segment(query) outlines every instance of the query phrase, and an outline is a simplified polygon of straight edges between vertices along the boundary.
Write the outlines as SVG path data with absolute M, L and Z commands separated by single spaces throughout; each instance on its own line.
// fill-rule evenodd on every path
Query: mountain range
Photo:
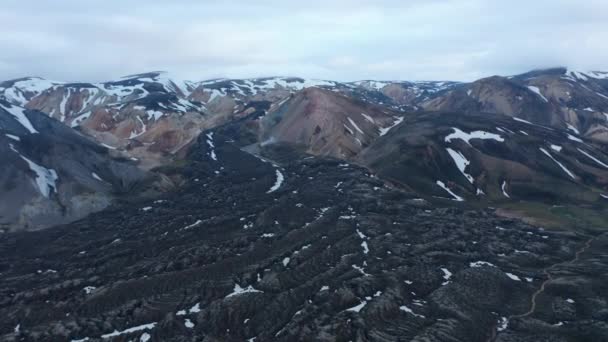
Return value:
M 221 130 L 243 147 L 279 142 L 299 146 L 312 155 L 332 157 L 358 163 L 421 195 L 454 198 L 437 184 L 442 183 L 460 198 L 500 200 L 509 199 L 543 201 L 567 200 L 571 202 L 592 204 L 602 200 L 606 194 L 608 156 L 605 147 L 608 142 L 608 73 L 571 71 L 565 68 L 555 68 L 506 77 L 495 76 L 471 82 L 436 82 L 374 81 L 340 82 L 284 77 L 198 81 L 178 81 L 162 71 L 128 76 L 116 81 L 97 83 L 66 83 L 30 77 L 0 83 L 0 94 L 5 102 L 0 112 L 6 116 L 12 110 L 44 114 L 72 129 L 61 128 L 63 133 L 49 132 L 53 136 L 74 135 L 89 140 L 85 145 L 125 161 L 158 185 L 169 180 L 164 173 L 154 171 L 180 162 L 202 131 Z M 12 229 L 19 227 L 43 227 L 77 218 L 110 204 L 110 197 L 73 208 L 69 201 L 75 194 L 65 177 L 60 177 L 53 196 L 35 190 L 36 172 L 20 174 L 6 170 L 5 189 L 20 189 L 14 184 L 25 181 L 27 189 L 42 196 L 43 210 L 66 219 L 45 221 L 35 219 L 38 204 L 27 207 L 34 199 L 3 207 L 2 224 Z M 52 171 L 59 158 L 47 155 L 29 159 Z M 4 125 L 3 148 L 18 155 L 11 146 L 20 145 L 6 136 L 15 134 Z M 96 179 L 78 182 L 89 189 Z M 496 139 L 476 139 L 476 134 L 485 135 Z M 40 148 L 41 143 L 32 143 L 30 148 Z M 98 185 L 91 193 L 103 192 Z M 42 143 L 54 147 L 58 141 Z

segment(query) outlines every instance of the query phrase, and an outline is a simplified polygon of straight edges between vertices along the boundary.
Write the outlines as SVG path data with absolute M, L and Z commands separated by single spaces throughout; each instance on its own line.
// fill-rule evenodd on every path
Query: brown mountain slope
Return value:
M 396 121 L 399 114 L 382 107 L 373 105 L 353 99 L 332 91 L 318 88 L 308 88 L 297 93 L 280 106 L 276 106 L 261 121 L 261 132 L 260 139 L 263 143 L 274 142 L 286 142 L 305 146 L 308 152 L 317 155 L 331 156 L 346 159 L 352 158 L 364 148 L 372 143 L 382 132 L 383 128 L 389 127 Z

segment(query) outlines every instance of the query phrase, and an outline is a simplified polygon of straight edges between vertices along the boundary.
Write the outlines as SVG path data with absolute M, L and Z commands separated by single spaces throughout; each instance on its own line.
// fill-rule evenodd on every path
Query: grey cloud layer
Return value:
M 584 69 L 608 69 L 608 1 L 596 0 L 582 2 L 563 0 L 548 1 L 438 0 L 426 1 L 316 0 L 299 2 L 270 0 L 252 1 L 159 1 L 4 0 L 0 17 L 3 27 L 0 33 L 0 79 L 33 75 L 62 80 L 105 80 L 128 74 L 153 70 L 169 70 L 180 78 L 248 77 L 272 75 L 289 75 L 338 80 L 374 79 L 446 79 L 469 80 L 493 74 L 511 74 L 534 68 L 562 65 Z

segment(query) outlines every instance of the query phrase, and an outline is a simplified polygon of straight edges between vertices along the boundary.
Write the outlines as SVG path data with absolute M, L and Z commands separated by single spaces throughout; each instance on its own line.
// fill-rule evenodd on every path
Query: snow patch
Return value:
M 17 121 L 32 134 L 37 133 L 39 133 L 33 126 L 27 117 L 25 113 L 25 109 L 20 107 L 15 106 L 11 106 L 7 107 L 1 104 L 0 103 L 0 108 L 3 109 L 13 116 L 14 116 Z
M 356 232 L 358 236 L 362 239 L 366 239 L 368 237 L 358 229 L 357 228 Z
M 449 193 L 453 198 L 453 200 L 458 201 L 464 201 L 464 199 L 453 192 L 441 181 L 437 180 L 436 183 L 439 186 Z
M 352 135 L 354 135 L 354 131 L 349 127 L 345 124 L 343 124 L 344 128 Z
M 449 281 L 453 274 L 446 268 L 440 268 L 440 269 L 443 273 L 443 277 L 445 281 L 442 285 L 446 285 Z
M 507 318 L 502 316 L 498 323 L 497 330 L 498 332 L 503 331 L 507 329 L 509 323 Z
M 153 323 L 145 324 L 142 325 L 129 328 L 122 331 L 114 330 L 114 332 L 107 334 L 101 335 L 101 338 L 106 339 L 107 339 L 125 334 L 129 334 L 134 332 L 153 329 L 156 325 L 158 323 L 154 322 Z
M 62 96 L 62 100 L 59 106 L 60 114 L 60 121 L 63 122 L 65 121 L 65 117 L 67 113 L 66 108 L 67 102 L 71 94 L 71 88 L 67 88 L 67 95 Z
M 206 102 L 207 103 L 211 103 L 215 99 L 218 97 L 222 96 L 226 96 L 226 93 L 223 92 L 216 89 L 204 89 L 205 92 L 211 92 L 211 94 Z
M 86 294 L 91 294 L 95 289 L 96 291 L 96 287 L 92 286 L 87 286 L 83 288 L 83 292 L 84 290 Z
M 84 337 L 86 338 L 78 339 L 71 340 L 71 342 L 82 342 L 89 341 L 89 337 Z
M 364 113 L 361 113 L 361 114 L 365 119 L 371 123 L 374 123 L 375 125 L 375 120 L 370 116 Z
M 472 184 L 474 183 L 474 178 L 470 175 L 465 172 L 466 166 L 470 165 L 470 161 L 465 158 L 463 154 L 450 148 L 446 149 L 454 161 L 456 165 L 462 174 L 466 177 L 468 181 Z
M 55 85 L 61 84 L 61 82 L 51 81 L 44 79 L 36 77 L 31 77 L 26 79 L 15 82 L 11 87 L 4 89 L 0 88 L 0 92 L 4 90 L 4 95 L 9 101 L 17 103 L 22 106 L 26 104 L 28 101 L 24 95 L 27 93 L 34 95 L 29 98 L 32 98 L 36 96 Z
M 532 125 L 536 125 L 531 122 L 517 117 L 513 117 L 514 120 L 520 122 Z
M 197 303 L 193 305 L 188 311 L 190 313 L 199 313 L 201 311 L 200 307 L 200 303 Z
M 192 224 L 189 225 L 181 229 L 185 230 L 188 230 L 197 226 L 203 223 L 203 221 L 199 219 L 200 220 L 198 220 Z
M 450 142 L 454 139 L 459 139 L 463 140 L 470 145 L 470 140 L 475 139 L 488 139 L 495 140 L 500 142 L 504 142 L 504 139 L 500 135 L 483 131 L 475 131 L 467 133 L 455 127 L 451 127 L 454 131 L 454 132 L 445 137 L 445 142 Z
M 354 269 L 358 271 L 364 276 L 370 276 L 370 274 L 366 273 L 363 267 L 361 267 L 357 265 L 353 264 L 354 265 L 351 265 L 353 269 Z
M 356 312 L 360 312 L 366 305 L 367 303 L 368 302 L 364 300 L 359 304 L 346 310 L 347 311 Z
M 212 159 L 212 160 L 216 161 L 218 160 L 214 150 L 215 148 L 215 146 L 213 140 L 213 132 L 211 132 L 206 134 L 207 139 L 206 142 L 207 144 L 210 148 L 211 149 L 209 154 Z
M 356 124 L 350 117 L 347 117 L 347 118 L 350 123 L 359 133 L 364 134 L 364 133 Z
M 577 150 L 595 162 L 603 167 L 608 169 L 608 165 L 604 163 L 598 159 L 581 149 L 579 148 L 577 148 Z
M 306 79 L 288 78 L 283 77 L 279 78 L 257 79 L 250 80 L 256 83 L 252 85 L 251 90 L 255 91 L 258 90 L 264 90 L 275 89 L 281 87 L 286 89 L 295 90 L 301 90 L 306 88 L 327 86 L 331 87 L 336 85 L 336 83 L 331 81 L 318 80 L 312 79 Z
M 139 116 L 136 116 L 137 121 L 141 124 L 142 128 L 141 132 L 138 132 L 135 130 L 130 133 L 129 139 L 133 139 L 142 135 L 147 132 L 147 127 L 146 125 Z
M 506 187 L 507 185 L 506 181 L 503 181 L 502 186 L 501 184 L 501 189 L 504 196 L 508 198 L 510 198 L 509 194 L 506 191 Z
M 580 133 L 578 129 L 572 125 L 568 123 L 567 124 L 567 129 L 570 130 L 575 133 L 579 135 L 580 135 Z
M 164 114 L 163 112 L 156 110 L 147 110 L 146 112 L 148 121 L 152 120 L 156 121 L 161 118 Z
M 543 95 L 538 87 L 534 86 L 528 86 L 527 88 L 531 91 L 535 93 L 539 96 L 546 102 L 548 102 L 547 98 L 544 96 Z
M 572 135 L 568 134 L 568 136 L 567 136 L 569 140 L 576 141 L 574 142 L 584 143 L 581 139 Z
M 232 293 L 228 294 L 225 298 L 227 298 L 231 297 L 248 293 L 263 293 L 263 291 L 258 290 L 254 288 L 250 285 L 246 288 L 242 288 L 239 284 L 235 284 L 234 288 Z
M 468 265 L 471 266 L 469 267 L 476 268 L 484 266 L 497 267 L 491 263 L 484 261 L 477 261 L 476 262 L 472 262 Z
M 285 179 L 283 174 L 277 168 L 276 173 L 276 179 L 275 183 L 267 192 L 267 193 L 271 193 L 279 189 Z
M 380 128 L 380 131 L 379 136 L 383 136 L 387 134 L 390 130 L 400 124 L 404 119 L 404 117 L 395 117 L 394 116 L 395 120 L 392 125 L 385 128 Z
M 363 241 L 361 244 L 361 245 L 363 249 L 364 254 L 368 254 L 369 252 L 369 250 L 368 245 L 366 241 Z
M 17 136 L 11 134 L 5 133 L 5 136 L 11 139 L 16 141 L 20 141 L 20 138 Z
M 511 273 L 505 272 L 506 275 L 511 279 L 515 281 L 521 281 L 521 278 L 518 276 Z
M 70 124 L 70 128 L 74 128 L 78 126 L 85 120 L 89 118 L 92 113 L 89 111 L 79 115 L 78 117 L 74 118 Z
M 553 157 L 548 151 L 543 148 L 539 148 L 542 152 L 550 158 L 565 172 L 573 179 L 576 179 L 576 176 L 562 164 Z
M 40 192 L 44 197 L 48 198 L 51 191 L 55 193 L 57 189 L 56 182 L 58 179 L 57 173 L 52 169 L 48 169 L 33 162 L 27 158 L 20 154 L 20 157 L 27 162 L 30 169 L 32 171 L 36 174 L 36 183 L 38 188 Z
M 92 172 L 91 175 L 93 178 L 99 181 L 104 182 L 103 179 L 101 179 L 99 175 L 98 175 L 94 172 Z
M 414 313 L 414 311 L 410 309 L 410 308 L 405 305 L 403 305 L 399 307 L 400 310 L 413 315 L 413 316 L 421 318 L 425 318 L 425 316 L 418 314 Z

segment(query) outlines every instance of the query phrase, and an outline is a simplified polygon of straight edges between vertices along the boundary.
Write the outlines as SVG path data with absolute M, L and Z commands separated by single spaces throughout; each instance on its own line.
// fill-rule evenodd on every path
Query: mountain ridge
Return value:
M 23 80 L 0 82 L 0 97 L 12 97 L 12 102 L 25 102 L 25 108 L 40 111 L 87 136 L 116 154 L 127 158 L 145 172 L 151 171 L 162 178 L 166 176 L 156 172 L 180 164 L 200 135 L 215 132 L 229 136 L 240 146 L 254 151 L 268 142 L 292 144 L 313 155 L 328 156 L 359 163 L 373 171 L 387 170 L 387 165 L 379 165 L 375 158 L 391 152 L 377 149 L 373 159 L 364 150 L 375 149 L 390 137 L 389 131 L 407 130 L 406 125 L 415 125 L 430 112 L 444 113 L 433 116 L 432 135 L 419 137 L 427 144 L 438 148 L 431 154 L 423 153 L 398 169 L 421 167 L 422 176 L 442 176 L 421 187 L 414 186 L 422 195 L 447 193 L 445 189 L 459 197 L 478 200 L 477 192 L 487 192 L 491 201 L 500 200 L 503 192 L 500 187 L 509 188 L 516 173 L 502 177 L 507 183 L 475 188 L 460 179 L 458 174 L 471 178 L 496 177 L 497 170 L 487 165 L 487 161 L 497 157 L 504 163 L 537 172 L 538 163 L 522 155 L 522 150 L 549 160 L 540 173 L 560 175 L 560 164 L 570 172 L 587 175 L 577 179 L 578 189 L 597 201 L 597 192 L 604 186 L 601 165 L 608 164 L 600 149 L 608 140 L 608 80 L 602 72 L 580 72 L 561 67 L 534 71 L 510 77 L 493 76 L 468 83 L 444 81 L 434 82 L 406 82 L 360 81 L 349 83 L 284 77 L 241 79 L 220 79 L 197 82 L 172 80 L 169 73 L 151 72 L 128 75 L 118 80 L 101 83 L 62 83 L 42 81 L 42 85 Z M 465 145 L 461 148 L 443 146 L 441 131 L 455 127 L 461 130 L 467 125 L 480 131 L 513 136 L 509 153 L 472 158 L 476 154 Z M 549 146 L 542 140 L 548 135 L 532 126 L 527 130 L 523 121 L 561 131 Z M 453 116 L 466 125 L 440 126 L 444 115 Z M 432 171 L 421 163 L 442 164 L 450 172 Z M 581 169 L 584 160 L 593 161 L 601 169 Z M 531 200 L 525 192 L 514 191 L 514 198 Z M 503 134 L 492 125 L 493 118 L 501 122 Z M 398 182 L 412 187 L 413 176 Z M 386 160 L 384 164 L 401 159 L 395 156 Z M 561 152 L 550 150 L 554 146 L 565 149 Z M 503 114 L 514 119 L 505 121 Z M 585 144 L 597 146 L 590 150 Z M 527 148 L 533 141 L 535 148 Z

